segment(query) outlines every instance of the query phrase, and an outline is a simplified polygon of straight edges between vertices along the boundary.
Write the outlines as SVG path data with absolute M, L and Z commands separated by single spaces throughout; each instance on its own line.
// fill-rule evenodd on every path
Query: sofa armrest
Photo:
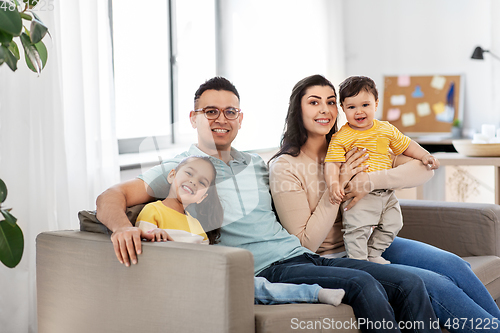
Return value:
M 440 202 L 420 200 L 400 200 L 403 217 L 404 225 L 398 236 L 421 241 L 456 254 L 462 257 L 491 255 L 500 256 L 500 206 L 491 204 L 449 202 Z
M 126 267 L 117 261 L 108 235 L 77 231 L 43 232 L 37 236 L 36 249 L 38 328 L 40 333 L 75 332 L 197 332 L 201 331 L 220 332 L 254 332 L 254 307 L 253 257 L 249 251 L 235 248 L 173 242 L 143 242 L 143 252 L 139 257 L 138 264 Z

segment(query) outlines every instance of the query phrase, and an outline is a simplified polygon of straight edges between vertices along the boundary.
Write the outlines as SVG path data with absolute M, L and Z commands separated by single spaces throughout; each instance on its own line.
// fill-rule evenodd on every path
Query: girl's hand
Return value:
M 341 164 L 340 171 L 340 184 L 343 184 L 342 188 L 348 187 L 348 182 L 355 176 L 361 172 L 365 171 L 368 167 L 368 165 L 362 165 L 361 163 L 368 159 L 370 155 L 366 154 L 366 149 L 359 149 L 356 147 L 347 152 L 345 157 L 347 161 Z
M 371 185 L 369 177 L 367 173 L 361 172 L 356 175 L 348 184 L 345 190 L 346 194 L 344 197 L 344 201 L 348 200 L 348 199 L 352 198 L 351 202 L 344 208 L 344 211 L 348 210 L 351 208 L 368 193 L 371 192 Z
M 151 240 L 152 242 L 159 241 L 173 241 L 173 240 L 170 236 L 165 230 L 159 228 L 155 228 L 157 229 L 154 229 L 147 231 L 147 234 L 152 234 L 152 236 L 153 236 Z

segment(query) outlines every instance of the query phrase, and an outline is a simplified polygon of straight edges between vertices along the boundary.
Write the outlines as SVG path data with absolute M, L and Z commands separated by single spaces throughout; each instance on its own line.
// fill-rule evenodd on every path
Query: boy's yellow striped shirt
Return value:
M 326 157 L 324 162 L 345 162 L 345 153 L 354 147 L 362 148 L 366 148 L 370 158 L 362 164 L 369 164 L 368 172 L 389 169 L 392 167 L 392 160 L 389 151 L 389 147 L 395 155 L 402 154 L 409 146 L 411 139 L 403 134 L 394 126 L 386 121 L 380 121 L 375 119 L 372 128 L 368 130 L 362 131 L 352 129 L 348 124 L 345 124 L 331 139 Z

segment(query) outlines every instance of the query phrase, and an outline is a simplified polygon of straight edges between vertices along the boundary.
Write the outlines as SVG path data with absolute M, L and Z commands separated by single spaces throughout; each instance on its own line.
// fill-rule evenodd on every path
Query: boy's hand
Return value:
M 173 239 L 171 237 L 164 229 L 163 229 L 158 228 L 154 229 L 147 231 L 147 234 L 153 235 L 152 236 L 151 242 L 159 241 L 157 242 L 164 241 L 173 241 Z
M 334 183 L 330 185 L 329 192 L 330 202 L 333 204 L 340 204 L 342 201 L 345 194 L 343 189 L 342 189 L 338 183 Z
M 431 154 L 427 154 L 423 156 L 421 160 L 424 165 L 430 170 L 434 170 L 439 168 L 440 164 L 439 160 L 432 155 Z

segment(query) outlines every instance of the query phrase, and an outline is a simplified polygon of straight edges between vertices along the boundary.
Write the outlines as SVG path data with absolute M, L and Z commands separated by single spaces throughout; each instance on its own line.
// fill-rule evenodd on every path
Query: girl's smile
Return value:
M 193 203 L 200 203 L 207 195 L 207 191 L 215 176 L 211 162 L 201 159 L 197 159 L 195 158 L 179 168 L 177 171 L 173 170 L 169 173 L 167 179 L 171 185 L 168 197 L 172 199 L 175 198 L 185 207 Z

